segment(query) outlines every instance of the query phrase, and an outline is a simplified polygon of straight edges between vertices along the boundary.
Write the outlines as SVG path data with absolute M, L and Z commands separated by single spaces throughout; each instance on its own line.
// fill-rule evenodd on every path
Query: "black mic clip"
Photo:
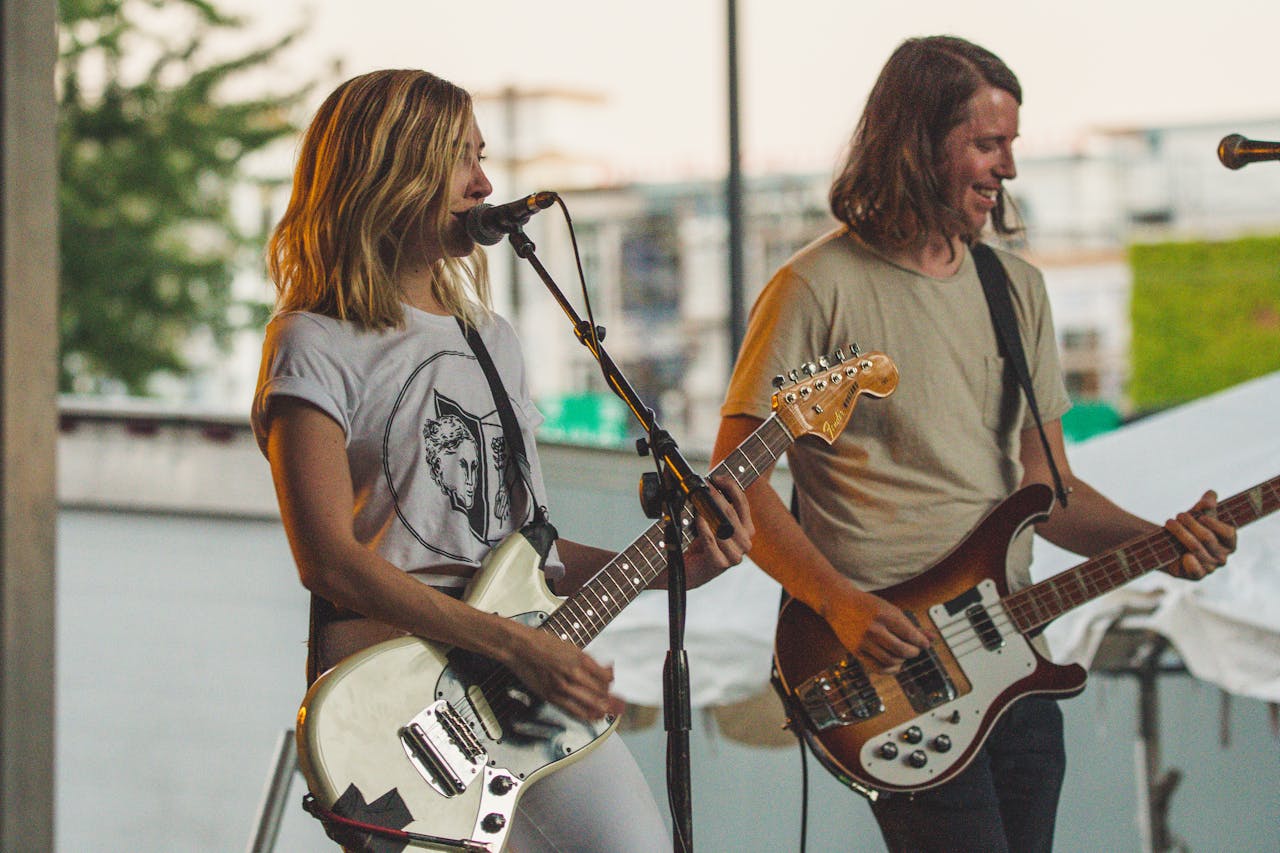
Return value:
M 541 191 L 515 201 L 495 206 L 485 203 L 477 205 L 468 212 L 464 221 L 465 230 L 473 241 L 482 245 L 494 245 L 507 235 L 519 231 L 534 214 L 551 206 L 559 198 L 555 192 Z

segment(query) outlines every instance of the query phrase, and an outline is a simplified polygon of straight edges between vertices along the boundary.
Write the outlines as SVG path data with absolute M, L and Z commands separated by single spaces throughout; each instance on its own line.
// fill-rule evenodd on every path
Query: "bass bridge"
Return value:
M 814 730 L 821 731 L 866 720 L 884 711 L 884 705 L 860 662 L 848 657 L 810 677 L 799 685 L 795 694 Z

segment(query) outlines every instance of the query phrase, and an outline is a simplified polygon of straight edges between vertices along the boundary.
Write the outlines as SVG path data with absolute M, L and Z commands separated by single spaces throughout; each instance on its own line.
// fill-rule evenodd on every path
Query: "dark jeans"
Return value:
M 960 853 L 1051 853 L 1056 813 L 1065 767 L 1062 714 L 1055 700 L 1029 696 L 1014 703 L 995 725 L 986 742 L 967 769 L 947 783 L 912 796 L 892 795 L 871 806 L 889 850 L 895 853 Z

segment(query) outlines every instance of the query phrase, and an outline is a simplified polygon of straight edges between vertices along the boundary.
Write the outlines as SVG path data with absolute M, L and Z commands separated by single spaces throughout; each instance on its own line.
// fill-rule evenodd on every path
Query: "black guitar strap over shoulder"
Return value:
M 456 318 L 460 329 L 486 377 L 501 422 L 507 450 L 505 463 L 504 480 L 509 494 L 514 499 L 518 482 L 522 483 L 528 499 L 534 508 L 534 521 L 545 521 L 545 508 L 538 505 L 532 484 L 526 447 L 508 395 L 485 344 L 474 327 L 466 323 L 460 318 Z
M 1024 393 L 1036 424 L 1054 483 L 1055 491 L 1062 508 L 1067 506 L 1067 493 L 1044 429 L 1034 393 L 1009 290 L 1011 286 L 1006 270 L 992 249 L 983 243 L 972 244 L 971 249 L 995 329 L 999 346 L 1007 358 Z

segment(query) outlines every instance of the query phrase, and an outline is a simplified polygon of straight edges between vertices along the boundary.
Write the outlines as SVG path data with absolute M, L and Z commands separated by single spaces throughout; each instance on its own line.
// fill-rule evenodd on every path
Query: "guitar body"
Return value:
M 1038 694 L 1070 696 L 1082 691 L 1087 675 L 1079 665 L 1058 666 L 1042 657 L 1015 626 L 1003 600 L 1008 594 L 1005 572 L 1008 544 L 1024 526 L 1047 515 L 1053 496 L 1046 486 L 1031 486 L 1018 491 L 983 520 L 958 547 L 923 574 L 906 582 L 877 592 L 941 637 L 930 651 L 906 663 L 897 675 L 880 674 L 843 648 L 825 620 L 800 602 L 790 599 L 780 614 L 774 651 L 779 688 L 792 720 L 824 766 L 844 783 L 872 797 L 883 791 L 908 792 L 936 786 L 954 777 L 970 763 L 1003 712 L 1018 698 Z
M 513 680 L 487 661 L 412 636 L 377 644 L 340 662 L 314 682 L 298 713 L 297 738 L 299 763 L 310 789 L 322 805 L 346 817 L 441 838 L 437 850 L 502 849 L 523 786 L 584 756 L 617 726 L 615 720 L 586 724 L 537 699 L 517 700 L 490 685 Z M 517 533 L 493 550 L 468 588 L 466 601 L 474 607 L 538 625 L 561 604 L 543 583 L 537 551 Z M 473 740 L 453 729 L 461 725 Z

